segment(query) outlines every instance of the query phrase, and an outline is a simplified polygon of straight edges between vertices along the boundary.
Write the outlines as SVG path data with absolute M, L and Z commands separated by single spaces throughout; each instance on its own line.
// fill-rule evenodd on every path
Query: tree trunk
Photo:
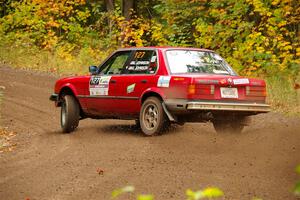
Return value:
M 126 20 L 130 20 L 131 16 L 130 15 L 135 6 L 135 0 L 122 0 L 122 13 Z
M 114 9 L 114 0 L 105 0 L 105 1 L 107 12 L 112 12 Z
M 109 28 L 109 38 L 113 37 L 112 36 L 112 23 L 110 17 L 112 16 L 114 9 L 114 0 L 105 0 L 106 9 L 109 14 L 109 16 L 107 20 L 109 21 L 107 21 Z

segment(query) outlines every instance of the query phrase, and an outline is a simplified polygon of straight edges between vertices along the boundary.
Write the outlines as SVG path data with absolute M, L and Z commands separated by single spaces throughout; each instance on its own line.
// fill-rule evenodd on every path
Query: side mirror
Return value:
M 96 66 L 89 66 L 89 71 L 91 74 L 92 75 L 97 75 L 98 71 L 98 67 Z

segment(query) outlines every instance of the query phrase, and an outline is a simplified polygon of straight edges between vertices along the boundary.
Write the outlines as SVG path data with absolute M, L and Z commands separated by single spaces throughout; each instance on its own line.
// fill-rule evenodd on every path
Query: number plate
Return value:
M 229 88 L 221 87 L 220 89 L 221 93 L 221 97 L 224 98 L 238 98 L 238 92 L 237 88 Z

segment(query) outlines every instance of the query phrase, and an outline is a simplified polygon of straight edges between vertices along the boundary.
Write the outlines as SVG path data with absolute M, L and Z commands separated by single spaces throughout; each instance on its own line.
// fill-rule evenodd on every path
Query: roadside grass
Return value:
M 80 75 L 88 73 L 88 66 L 93 65 L 99 65 L 100 63 L 113 50 L 101 51 L 96 51 L 90 48 L 83 48 L 78 51 L 76 55 L 72 55 L 68 50 L 69 49 L 60 48 L 50 51 L 46 50 L 42 50 L 37 47 L 36 46 L 24 43 L 17 44 L 17 43 L 12 44 L 1 42 L 0 45 L 0 63 L 5 64 L 17 68 L 27 69 L 39 71 L 49 72 L 62 75 Z
M 61 49 L 59 48 L 52 51 L 42 50 L 35 46 L 25 42 L 19 43 L 9 44 L 5 42 L 0 42 L 0 63 L 8 65 L 17 68 L 27 69 L 39 71 L 43 71 L 58 74 L 62 76 L 77 75 L 83 75 L 88 73 L 88 66 L 93 65 L 98 65 L 115 49 L 99 50 L 95 50 L 88 48 L 83 48 L 77 51 L 76 55 L 69 53 L 67 49 Z M 272 110 L 284 113 L 300 115 L 300 89 L 296 90 L 294 87 L 295 82 L 283 75 L 279 75 L 277 76 L 271 76 L 264 78 L 267 83 L 267 89 L 268 103 L 272 106 Z M 300 74 L 299 76 L 297 82 L 300 84 Z
M 289 78 L 290 77 L 280 76 L 271 76 L 273 77 L 269 77 L 265 78 L 265 79 L 267 86 L 267 94 L 268 98 L 267 100 L 270 105 L 271 105 L 273 110 L 285 113 L 292 114 L 300 115 L 300 89 L 295 87 L 295 81 Z M 299 78 L 295 80 L 300 83 L 300 77 L 297 77 Z

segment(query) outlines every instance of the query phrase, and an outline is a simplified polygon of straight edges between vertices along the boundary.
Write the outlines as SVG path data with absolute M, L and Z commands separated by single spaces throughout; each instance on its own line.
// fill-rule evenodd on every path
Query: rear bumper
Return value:
M 271 107 L 267 104 L 261 103 L 252 103 L 230 102 L 226 102 L 204 101 L 198 101 L 178 100 L 166 100 L 165 102 L 168 108 L 172 111 L 178 111 L 176 112 L 192 110 L 211 111 L 233 111 L 244 112 L 265 113 L 271 111 Z
M 240 103 L 219 103 L 199 102 L 189 102 L 187 105 L 187 109 L 190 110 L 214 110 L 233 111 L 243 111 L 262 112 L 269 112 L 270 110 L 270 106 L 266 104 L 260 104 Z

